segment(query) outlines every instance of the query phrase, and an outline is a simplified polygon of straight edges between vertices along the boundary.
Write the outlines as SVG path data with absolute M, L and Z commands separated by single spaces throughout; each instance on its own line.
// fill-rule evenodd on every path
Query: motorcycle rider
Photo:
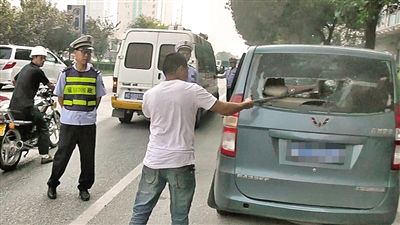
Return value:
M 50 143 L 48 125 L 42 114 L 34 104 L 34 98 L 39 88 L 40 83 L 46 85 L 53 90 L 54 86 L 48 79 L 41 68 L 46 60 L 47 52 L 45 48 L 41 46 L 36 46 L 31 50 L 30 56 L 32 59 L 30 64 L 25 65 L 15 77 L 13 82 L 15 86 L 9 107 L 14 113 L 17 118 L 21 115 L 21 119 L 30 120 L 36 125 L 38 134 L 38 149 L 41 156 L 41 164 L 49 163 L 53 161 L 53 157 L 49 153 Z

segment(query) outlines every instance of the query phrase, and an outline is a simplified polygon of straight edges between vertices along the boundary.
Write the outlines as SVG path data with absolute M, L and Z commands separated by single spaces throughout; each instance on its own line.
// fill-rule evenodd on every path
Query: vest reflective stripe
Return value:
M 97 101 L 93 101 L 77 100 L 64 100 L 63 103 L 64 105 L 69 106 L 75 105 L 86 106 L 96 106 Z
M 83 95 L 96 95 L 96 86 L 89 85 L 91 86 L 85 85 L 66 85 L 64 89 L 64 95 L 67 94 L 71 94 L 78 95 L 76 94 Z
M 75 82 L 90 83 L 96 83 L 96 78 L 82 77 L 67 77 L 66 80 L 68 82 Z

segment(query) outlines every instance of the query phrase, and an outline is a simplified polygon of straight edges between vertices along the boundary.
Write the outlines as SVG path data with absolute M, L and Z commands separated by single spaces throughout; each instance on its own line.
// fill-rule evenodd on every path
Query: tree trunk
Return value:
M 368 15 L 366 23 L 365 32 L 365 38 L 366 42 L 365 44 L 365 48 L 373 49 L 375 48 L 376 36 L 376 28 L 380 14 L 383 8 L 383 3 L 380 1 L 375 1 L 377 0 L 373 1 L 368 1 L 366 7 Z

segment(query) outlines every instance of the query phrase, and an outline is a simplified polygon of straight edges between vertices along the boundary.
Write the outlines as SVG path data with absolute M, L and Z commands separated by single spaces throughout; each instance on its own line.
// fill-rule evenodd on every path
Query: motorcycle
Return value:
M 32 121 L 15 119 L 18 117 L 18 112 L 14 112 L 9 109 L 7 104 L 2 104 L 0 107 L 0 168 L 5 171 L 10 171 L 15 169 L 21 158 L 23 152 L 26 152 L 24 156 L 25 158 L 30 150 L 36 147 L 38 143 L 38 135 L 36 131 L 36 127 Z M 53 96 L 51 89 L 42 87 L 38 92 L 35 99 L 35 104 L 43 115 L 48 125 L 50 137 L 50 147 L 53 148 L 57 146 L 59 141 L 60 123 L 60 114 L 57 109 L 56 101 L 52 98 Z

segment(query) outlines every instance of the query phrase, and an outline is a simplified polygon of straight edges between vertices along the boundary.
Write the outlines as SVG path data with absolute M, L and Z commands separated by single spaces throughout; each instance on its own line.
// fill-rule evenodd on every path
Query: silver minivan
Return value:
M 297 45 L 272 45 L 252 47 L 248 50 L 241 67 L 231 101 L 240 101 L 251 96 L 256 101 L 253 108 L 225 118 L 221 144 L 217 156 L 217 164 L 209 195 L 208 203 L 220 213 L 233 212 L 304 222 L 328 224 L 391 224 L 395 219 L 399 197 L 400 139 L 400 79 L 396 72 L 395 59 L 388 54 L 370 50 L 340 47 Z

